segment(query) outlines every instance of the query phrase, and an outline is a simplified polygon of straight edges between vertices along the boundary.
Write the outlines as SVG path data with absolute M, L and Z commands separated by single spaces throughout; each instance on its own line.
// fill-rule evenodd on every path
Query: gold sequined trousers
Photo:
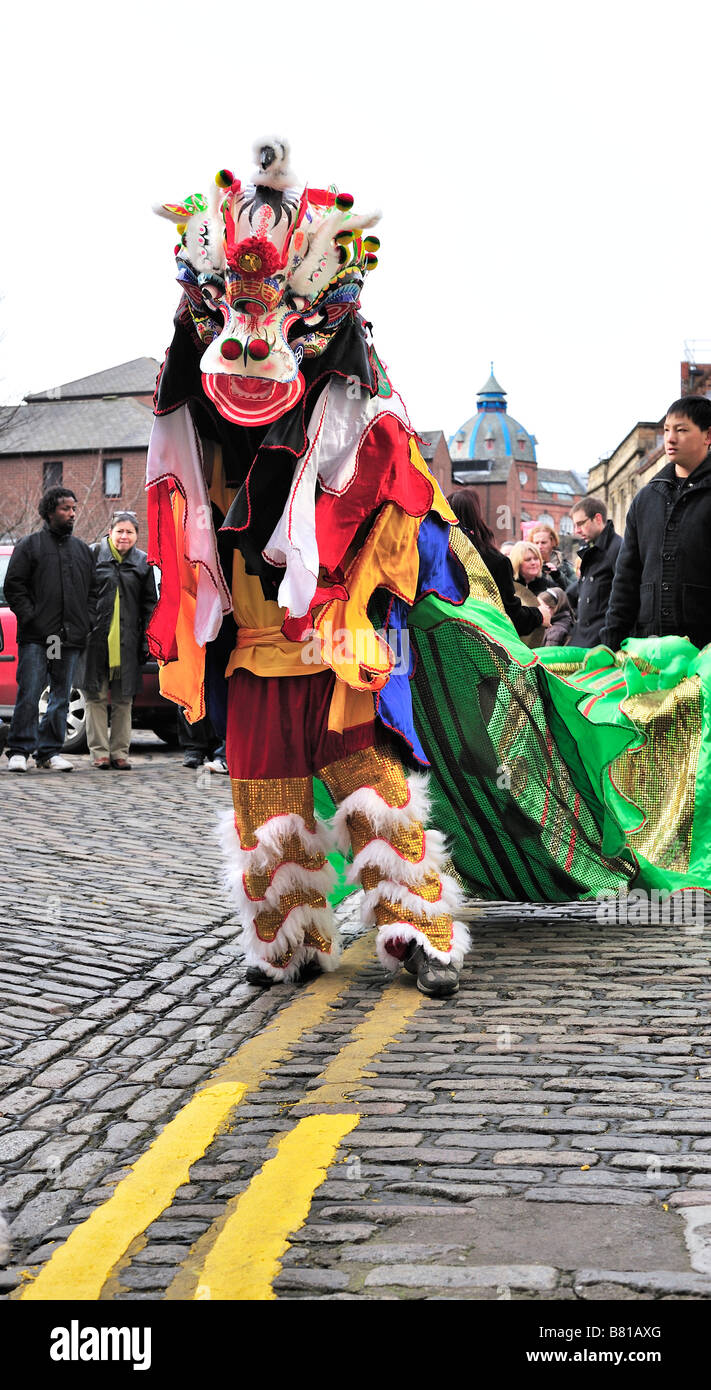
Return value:
M 426 828 L 428 805 L 425 776 L 406 776 L 399 759 L 385 747 L 370 746 L 328 764 L 317 772 L 336 803 L 336 815 L 328 828 L 315 822 L 312 778 L 231 779 L 237 847 L 228 877 L 235 888 L 243 923 L 243 936 L 248 962 L 257 963 L 276 979 L 292 978 L 306 961 L 317 958 L 325 969 L 334 968 L 341 950 L 327 897 L 334 876 L 326 856 L 334 846 L 354 857 L 348 877 L 364 889 L 364 920 L 377 926 L 377 955 L 389 969 L 395 969 L 412 940 L 438 959 L 460 963 L 466 944 L 466 929 L 452 921 L 459 890 L 442 871 L 447 857 L 442 835 Z

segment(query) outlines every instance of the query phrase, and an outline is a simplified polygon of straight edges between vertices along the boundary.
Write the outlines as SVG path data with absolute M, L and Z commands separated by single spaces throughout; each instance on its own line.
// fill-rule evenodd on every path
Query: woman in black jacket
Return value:
M 128 511 L 114 512 L 108 534 L 94 549 L 96 555 L 97 621 L 89 641 L 84 685 L 87 698 L 87 736 L 94 767 L 101 769 L 131 770 L 128 757 L 131 735 L 131 715 L 133 698 L 139 688 L 142 666 L 147 656 L 145 632 L 157 600 L 153 570 L 145 553 L 137 548 L 138 529 L 136 513 Z M 109 692 L 111 699 L 111 722 L 109 733 L 108 716 Z
M 477 493 L 468 488 L 455 491 L 447 499 L 459 521 L 460 528 L 475 547 L 496 583 L 506 612 L 520 637 L 525 638 L 540 631 L 541 637 L 550 620 L 549 615 L 538 607 L 529 607 L 522 604 L 514 589 L 514 576 L 510 560 L 496 548 L 494 534 L 483 518 Z

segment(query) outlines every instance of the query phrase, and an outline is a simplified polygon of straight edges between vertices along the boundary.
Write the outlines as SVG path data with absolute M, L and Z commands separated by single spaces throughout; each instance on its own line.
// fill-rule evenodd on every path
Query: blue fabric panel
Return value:
M 376 698 L 376 715 L 385 727 L 399 735 L 406 743 L 411 758 L 425 767 L 429 765 L 414 726 L 410 681 L 414 660 L 414 653 L 411 649 L 407 624 L 409 607 L 401 598 L 393 598 L 386 625 L 385 635 L 396 656 L 396 666 L 386 685 Z
M 469 586 L 464 568 L 449 549 L 450 525 L 435 513 L 429 513 L 422 523 L 419 531 L 418 548 L 420 562 L 417 597 L 432 593 L 445 600 L 458 604 L 469 596 Z

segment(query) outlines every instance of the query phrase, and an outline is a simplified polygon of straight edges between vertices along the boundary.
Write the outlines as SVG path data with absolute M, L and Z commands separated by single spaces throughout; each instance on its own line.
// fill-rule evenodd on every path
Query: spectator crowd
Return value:
M 691 394 L 671 403 L 664 422 L 665 466 L 631 501 L 623 538 L 616 533 L 603 498 L 585 497 L 571 509 L 572 529 L 581 543 L 573 563 L 562 555 L 554 526 L 538 523 L 526 539 L 499 548 L 472 487 L 457 490 L 448 498 L 462 530 L 476 549 L 498 588 L 503 606 L 522 641 L 530 647 L 619 648 L 626 637 L 685 636 L 699 649 L 711 641 L 711 584 L 706 547 L 711 530 L 711 400 Z M 138 518 L 133 511 L 114 511 L 103 539 L 91 546 L 74 535 L 77 501 L 72 489 L 56 486 L 45 493 L 38 506 L 42 527 L 16 543 L 5 578 L 5 599 L 18 620 L 17 700 L 5 742 L 11 772 L 25 772 L 32 758 L 40 771 L 71 771 L 74 765 L 63 753 L 70 694 L 81 660 L 87 704 L 87 732 L 91 764 L 98 770 L 130 771 L 131 710 L 147 655 L 146 630 L 158 598 L 153 566 L 138 545 Z M 185 766 L 227 773 L 223 735 L 206 719 L 191 725 L 180 715 L 179 734 Z M 39 714 L 40 695 L 47 687 L 50 695 L 44 715 Z

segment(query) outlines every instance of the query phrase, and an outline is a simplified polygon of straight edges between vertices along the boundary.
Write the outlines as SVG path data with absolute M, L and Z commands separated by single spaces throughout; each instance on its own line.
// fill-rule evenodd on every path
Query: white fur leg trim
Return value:
M 410 792 L 410 800 L 409 805 L 412 818 L 426 826 L 429 820 L 431 809 L 431 803 L 429 791 L 429 775 L 425 773 L 411 773 L 407 779 Z
M 333 915 L 330 908 L 315 908 L 306 904 L 298 906 L 291 911 L 271 942 L 262 941 L 254 927 L 255 911 L 249 918 L 246 913 L 242 925 L 242 940 L 245 953 L 261 960 L 277 958 L 289 948 L 296 950 L 303 946 L 305 931 L 311 926 L 316 927 L 321 935 L 330 941 L 338 940 L 334 933 Z
M 387 841 L 375 840 L 366 845 L 356 856 L 346 875 L 348 883 L 360 883 L 362 870 L 366 867 L 374 867 L 391 880 L 413 885 L 422 883 L 428 875 L 434 873 L 444 880 L 443 869 L 448 860 L 444 839 L 439 832 L 426 831 L 423 859 L 416 862 L 409 861 L 397 852 Z M 452 885 L 451 892 L 458 892 L 456 884 L 448 877 L 448 883 Z
M 292 978 L 303 962 L 303 952 L 296 953 L 286 968 L 273 967 L 269 961 L 253 953 L 245 952 L 245 963 L 247 967 L 256 966 L 275 982 L 285 982 Z
M 453 915 L 459 904 L 458 886 L 451 880 L 444 881 L 442 896 L 437 902 L 429 902 L 411 891 L 406 885 L 383 879 L 375 887 L 363 895 L 362 919 L 365 925 L 374 925 L 375 909 L 378 903 L 384 900 L 390 903 L 397 903 L 420 917 L 435 918 L 444 914 Z M 453 886 L 456 896 L 450 896 L 449 885 Z
M 302 947 L 295 951 L 287 967 L 277 967 L 267 958 L 252 950 L 245 950 L 245 964 L 257 966 L 276 982 L 288 982 L 297 976 L 303 965 L 314 959 L 318 960 L 323 971 L 330 972 L 338 968 L 342 950 L 342 944 L 339 937 L 334 937 L 334 948 L 331 954 L 320 952 L 311 947 Z
M 279 866 L 266 890 L 264 901 L 272 907 L 278 907 L 281 898 L 286 894 L 296 889 L 304 889 L 318 893 L 327 898 L 335 885 L 336 877 L 333 867 L 327 863 L 322 869 L 310 870 L 304 866 L 294 863 L 287 863 Z
M 237 856 L 242 856 L 242 872 L 249 869 L 262 870 L 277 862 L 281 856 L 284 842 L 296 835 L 303 848 L 310 854 L 328 854 L 333 847 L 324 826 L 317 826 L 315 831 L 309 830 L 301 816 L 295 813 L 274 817 L 256 830 L 257 845 L 252 848 L 243 847 L 234 820 L 233 810 L 225 810 L 218 818 L 216 833 L 225 857 L 231 861 Z
M 277 967 L 273 965 L 266 959 L 253 953 L 245 953 L 245 962 L 247 966 L 254 965 L 276 982 L 287 983 L 295 978 L 299 973 L 302 967 L 314 953 L 303 948 L 296 951 L 286 967 Z
M 258 844 L 257 849 L 242 851 L 255 856 L 254 867 L 267 867 L 269 863 L 281 857 L 284 842 L 293 836 L 297 836 L 303 848 L 310 854 L 328 854 L 332 847 L 328 836 L 321 825 L 314 831 L 309 830 L 301 816 L 294 813 L 273 818 L 257 829 L 256 834 Z
M 428 938 L 411 923 L 392 923 L 379 929 L 376 940 L 376 951 L 381 964 L 389 970 L 394 971 L 402 964 L 387 951 L 387 942 L 392 941 L 413 941 L 422 946 L 427 955 L 446 964 L 451 963 L 459 969 L 462 965 L 464 956 L 469 947 L 469 934 L 464 924 L 456 921 L 453 924 L 453 938 L 452 947 L 449 952 L 442 952 L 433 947 Z
M 232 810 L 227 810 L 219 816 L 216 831 L 223 854 L 227 890 L 232 888 L 235 875 L 251 871 L 261 872 L 279 863 L 285 841 L 296 835 L 306 852 L 313 855 L 330 853 L 332 846 L 322 826 L 313 832 L 307 828 L 301 816 L 293 814 L 274 818 L 258 829 L 256 835 L 258 843 L 254 848 L 243 848 Z
M 389 806 L 382 796 L 372 787 L 363 787 L 352 793 L 340 803 L 332 822 L 338 848 L 345 853 L 351 844 L 347 823 L 348 817 L 357 812 L 366 815 L 377 835 L 416 822 L 426 825 L 430 810 L 426 776 L 413 774 L 407 779 L 410 794 L 408 801 L 402 808 Z
M 284 894 L 296 888 L 303 888 L 321 893 L 325 898 L 330 893 L 335 882 L 335 872 L 329 863 L 313 871 L 296 863 L 287 863 L 278 866 L 262 900 L 254 900 L 247 895 L 244 884 L 243 875 L 251 870 L 260 871 L 255 861 L 256 851 L 246 851 L 241 848 L 239 835 L 235 827 L 232 813 L 228 811 L 221 820 L 218 831 L 225 859 L 223 866 L 223 885 L 229 899 L 243 915 L 251 920 L 265 906 L 278 907 L 280 899 Z
M 332 937 L 332 948 L 331 952 L 327 954 L 316 950 L 312 950 L 312 955 L 318 960 L 323 970 L 328 973 L 333 971 L 338 968 L 341 959 L 343 947 L 340 935 L 336 930 Z

